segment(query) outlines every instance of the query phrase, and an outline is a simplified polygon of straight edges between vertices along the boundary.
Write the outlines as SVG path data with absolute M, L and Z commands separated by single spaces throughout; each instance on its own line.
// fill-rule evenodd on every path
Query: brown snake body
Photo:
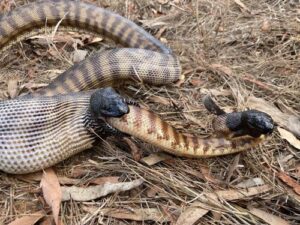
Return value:
M 118 15 L 90 4 L 74 1 L 55 0 L 29 4 L 18 8 L 0 18 L 0 48 L 4 50 L 13 44 L 33 34 L 39 33 L 44 26 L 72 27 L 79 28 L 105 35 L 130 48 L 108 50 L 97 53 L 66 71 L 48 86 L 32 94 L 37 97 L 4 101 L 0 102 L 0 170 L 12 173 L 28 173 L 48 167 L 92 146 L 97 138 L 87 129 L 90 127 L 97 128 L 89 111 L 89 104 L 91 92 L 63 95 L 57 95 L 85 90 L 124 80 L 131 79 L 157 85 L 171 83 L 181 78 L 181 69 L 178 59 L 172 54 L 170 49 L 166 47 L 156 39 L 134 23 Z M 118 130 L 137 137 L 176 155 L 191 157 L 205 157 L 229 154 L 246 149 L 264 140 L 263 135 L 256 138 L 251 137 L 242 139 L 230 140 L 223 138 L 208 138 L 188 137 L 179 133 L 172 127 L 151 112 L 135 106 L 130 106 L 130 112 L 121 118 L 106 118 L 107 122 Z M 53 97 L 38 97 L 41 95 Z

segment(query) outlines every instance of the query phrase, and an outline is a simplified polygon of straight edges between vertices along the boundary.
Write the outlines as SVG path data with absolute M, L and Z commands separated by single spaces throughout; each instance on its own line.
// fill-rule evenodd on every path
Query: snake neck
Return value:
M 91 109 L 91 107 L 89 107 L 86 112 L 83 118 L 84 125 L 89 132 L 94 136 L 99 138 L 106 138 L 110 136 L 115 136 L 122 137 L 127 135 L 118 130 L 114 128 L 106 122 L 104 118 L 97 118 Z

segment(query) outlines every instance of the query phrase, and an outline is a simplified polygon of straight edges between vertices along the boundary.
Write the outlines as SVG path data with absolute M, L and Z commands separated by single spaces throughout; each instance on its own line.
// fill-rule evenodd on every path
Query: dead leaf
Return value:
M 94 184 L 101 185 L 107 183 L 112 183 L 110 184 L 117 183 L 118 183 L 120 177 L 116 176 L 111 176 L 109 177 L 101 177 L 95 178 L 89 181 L 88 183 L 90 184 Z
M 151 166 L 163 161 L 167 160 L 172 158 L 172 156 L 162 152 L 158 152 L 160 153 L 154 153 L 149 155 L 149 156 L 142 158 L 142 160 L 140 160 L 149 166 Z
M 128 145 L 130 149 L 131 154 L 134 160 L 136 161 L 140 161 L 142 157 L 142 152 L 140 148 L 129 138 L 128 137 L 124 137 L 123 139 Z
M 292 133 L 286 130 L 279 127 L 277 129 L 280 134 L 282 138 L 289 142 L 291 145 L 300 150 L 300 140 L 295 137 Z
M 87 55 L 88 51 L 84 50 L 76 49 L 73 54 L 72 61 L 75 63 L 77 63 L 85 59 Z
M 185 76 L 182 74 L 178 80 L 178 82 L 177 80 L 174 84 L 175 87 L 181 87 L 181 86 L 185 81 Z
M 47 203 L 52 209 L 53 216 L 56 224 L 57 225 L 59 224 L 59 218 L 60 206 L 62 197 L 62 193 L 60 185 L 57 177 L 53 169 L 49 168 L 44 171 L 43 176 L 41 182 L 41 186 L 43 193 L 44 198 Z
M 183 211 L 183 212 L 179 217 L 176 223 L 176 225 L 192 225 L 194 224 L 201 218 L 209 212 L 209 210 L 204 208 L 204 204 L 203 204 L 199 202 L 194 202 Z
M 270 32 L 271 30 L 271 26 L 269 21 L 268 20 L 264 20 L 266 21 L 263 21 L 263 23 L 261 27 L 261 30 L 264 32 Z
M 205 95 L 209 94 L 216 97 L 219 96 L 231 96 L 232 94 L 232 92 L 231 91 L 227 89 L 227 90 L 222 88 L 216 89 L 209 89 L 201 88 L 200 93 L 205 94 Z
M 28 215 L 22 217 L 17 219 L 7 225 L 33 225 L 38 221 L 45 216 L 45 213 L 42 211 L 38 211 L 38 212 Z
M 250 9 L 247 7 L 246 6 L 241 0 L 234 0 L 235 3 L 241 7 L 241 8 L 249 13 L 251 13 Z
M 219 198 L 222 199 L 230 201 L 241 199 L 244 199 L 252 196 L 270 191 L 272 188 L 272 187 L 268 185 L 264 185 L 262 186 L 252 187 L 247 189 L 237 190 L 233 189 L 218 191 L 213 192 L 215 193 L 204 193 L 203 201 L 205 199 L 209 201 L 209 199 L 213 200 L 218 201 Z M 202 199 L 202 198 L 203 197 L 199 198 Z
M 171 106 L 171 101 L 168 99 L 164 97 L 158 96 L 150 96 L 149 99 L 150 100 L 155 103 L 157 103 L 169 106 L 170 104 Z
M 192 78 L 194 79 L 190 79 L 189 82 L 192 86 L 198 87 L 202 86 L 205 82 L 204 80 L 197 78 Z
M 264 185 L 266 183 L 260 178 L 252 178 L 245 181 L 241 182 L 235 186 L 238 188 L 248 188 L 256 186 Z
M 271 214 L 267 212 L 257 208 L 248 207 L 250 212 L 254 215 L 261 219 L 267 223 L 271 225 L 289 225 L 289 222 L 277 216 Z
M 300 137 L 300 118 L 290 114 L 284 113 L 283 114 L 280 110 L 270 103 L 261 98 L 257 98 L 253 96 L 252 96 L 247 99 L 247 104 L 250 108 L 258 110 L 266 113 L 270 115 L 275 122 L 280 126 L 293 133 L 296 137 Z
M 88 201 L 92 200 L 108 195 L 108 194 L 117 192 L 126 191 L 130 190 L 139 186 L 143 183 L 143 179 L 138 179 L 130 182 L 106 183 L 102 185 L 91 186 L 85 188 L 73 186 L 71 187 L 62 187 L 62 201 L 74 200 L 75 201 Z
M 233 73 L 232 69 L 226 66 L 219 64 L 211 64 L 211 68 L 215 70 L 217 70 L 224 73 L 229 76 L 232 76 L 233 74 Z
M 89 174 L 91 171 L 87 169 L 80 167 L 75 167 L 73 168 L 72 169 L 70 175 L 70 177 L 75 178 L 80 178 L 84 176 Z
M 203 123 L 204 122 L 191 115 L 187 113 L 184 113 L 185 118 L 190 121 L 202 128 L 206 128 L 205 124 Z
M 162 223 L 170 221 L 170 218 L 163 214 L 163 212 L 157 208 L 133 208 L 127 209 L 107 208 L 91 207 L 83 206 L 83 209 L 88 212 L 92 214 L 94 214 L 97 212 L 105 216 L 121 219 L 137 221 L 154 221 L 160 223 Z
M 294 179 L 289 176 L 285 173 L 281 171 L 276 174 L 278 177 L 279 178 L 285 183 L 292 188 L 293 188 L 294 191 L 299 195 L 300 195 L 300 184 Z
M 14 98 L 18 95 L 19 91 L 18 84 L 18 80 L 16 79 L 11 79 L 9 80 L 8 80 L 7 84 L 8 88 L 7 86 L 8 91 L 7 91 L 9 95 L 10 98 Z

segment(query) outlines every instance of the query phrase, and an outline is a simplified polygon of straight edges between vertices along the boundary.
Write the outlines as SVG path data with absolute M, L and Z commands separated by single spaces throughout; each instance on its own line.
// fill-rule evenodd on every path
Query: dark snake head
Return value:
M 129 108 L 123 97 L 118 94 L 113 88 L 109 87 L 105 88 L 103 88 L 98 90 L 94 93 L 92 95 L 90 99 L 90 104 L 91 110 L 95 117 L 98 119 L 102 117 L 120 117 L 129 112 Z
M 246 110 L 248 111 L 243 111 L 241 117 L 242 125 L 249 135 L 253 136 L 254 137 L 258 137 L 263 134 L 266 135 L 270 135 L 273 131 L 274 127 L 274 123 L 272 117 L 267 114 L 263 112 L 255 110 Z

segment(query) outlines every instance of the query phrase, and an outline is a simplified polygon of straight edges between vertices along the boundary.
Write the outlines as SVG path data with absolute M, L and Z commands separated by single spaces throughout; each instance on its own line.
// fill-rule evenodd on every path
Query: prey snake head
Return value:
M 246 110 L 248 111 L 243 111 L 241 117 L 241 125 L 242 129 L 245 129 L 250 136 L 254 137 L 258 137 L 263 134 L 268 135 L 272 133 L 274 128 L 274 123 L 272 117 L 267 114 L 263 112 L 256 110 Z
M 263 112 L 256 110 L 249 110 L 238 112 L 227 113 L 220 108 L 212 99 L 208 94 L 204 99 L 203 102 L 207 110 L 211 113 L 217 115 L 217 117 L 213 123 L 213 127 L 217 134 L 224 136 L 231 137 L 238 137 L 246 135 L 256 138 L 262 135 L 270 135 L 273 131 L 274 127 L 274 123 L 271 117 L 267 114 Z

